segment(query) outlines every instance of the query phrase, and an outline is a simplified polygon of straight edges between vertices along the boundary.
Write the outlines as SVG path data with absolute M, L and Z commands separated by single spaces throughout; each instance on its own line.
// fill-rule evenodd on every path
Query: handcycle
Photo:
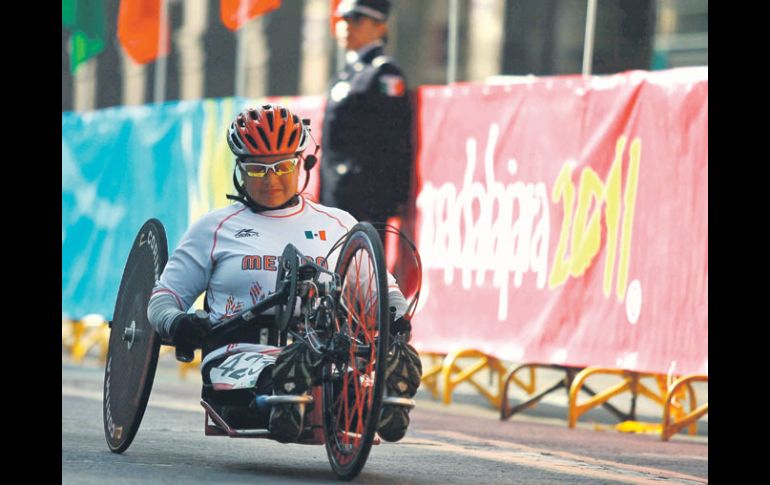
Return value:
M 262 301 L 214 327 L 211 335 L 226 341 L 228 334 L 247 328 L 266 333 L 268 346 L 284 347 L 289 337 L 294 341 L 303 340 L 310 346 L 317 367 L 311 390 L 304 395 L 258 395 L 259 407 L 266 408 L 279 404 L 304 405 L 307 411 L 303 430 L 297 442 L 303 444 L 324 445 L 333 471 L 342 479 L 349 480 L 358 475 L 365 464 L 372 446 L 380 442 L 376 432 L 382 404 L 414 408 L 415 400 L 385 396 L 385 366 L 391 338 L 390 326 L 393 316 L 389 307 L 385 259 L 382 245 L 376 229 L 370 223 L 362 222 L 353 227 L 329 252 L 340 251 L 333 271 L 304 256 L 291 244 L 287 244 L 279 261 L 275 290 Z M 125 267 L 112 320 L 104 383 L 103 415 L 105 436 L 111 452 L 121 453 L 128 449 L 139 429 L 153 384 L 160 346 L 173 344 L 162 339 L 146 319 L 147 304 L 154 284 L 160 277 L 168 257 L 165 230 L 158 219 L 150 219 L 142 227 L 135 239 Z M 202 398 L 200 402 L 205 411 L 205 436 L 276 439 L 265 426 L 246 428 L 228 421 L 212 402 Z M 176 348 L 177 360 L 190 362 L 194 349 Z M 403 233 L 394 229 L 411 246 L 419 274 L 421 268 L 418 251 Z M 419 286 L 406 311 L 411 318 L 419 297 Z M 273 307 L 275 316 L 266 317 L 265 312 Z

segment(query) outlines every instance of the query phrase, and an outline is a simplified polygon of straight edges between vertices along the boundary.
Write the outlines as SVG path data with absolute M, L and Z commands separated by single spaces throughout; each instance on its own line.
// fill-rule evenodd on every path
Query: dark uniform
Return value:
M 321 203 L 348 211 L 360 221 L 386 222 L 387 218 L 396 214 L 398 206 L 407 202 L 411 182 L 413 154 L 411 105 L 404 76 L 392 59 L 384 55 L 382 42 L 364 46 L 358 56 L 350 54 L 345 69 L 331 82 L 323 122 L 321 177 Z

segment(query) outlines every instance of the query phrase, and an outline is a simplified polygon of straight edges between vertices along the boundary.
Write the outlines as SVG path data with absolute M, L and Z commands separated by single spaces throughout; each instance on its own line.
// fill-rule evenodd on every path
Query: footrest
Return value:
M 271 406 L 278 404 L 312 404 L 314 401 L 312 395 L 302 395 L 298 396 L 292 395 L 280 395 L 276 396 L 268 396 L 264 398 L 264 402 Z
M 383 405 L 393 405 L 406 407 L 412 409 L 417 405 L 414 399 L 407 398 L 391 397 L 386 397 L 382 401 Z
M 211 405 L 204 400 L 201 400 L 200 403 L 206 411 L 205 416 L 205 435 L 210 436 L 228 436 L 232 438 L 243 437 L 270 437 L 269 431 L 265 429 L 234 429 L 215 411 Z M 214 423 L 213 425 L 208 422 L 210 418 Z

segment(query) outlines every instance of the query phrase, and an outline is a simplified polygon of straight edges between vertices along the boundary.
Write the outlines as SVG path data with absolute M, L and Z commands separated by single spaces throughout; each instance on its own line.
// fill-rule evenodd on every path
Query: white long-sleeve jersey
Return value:
M 317 204 L 300 197 L 298 205 L 283 209 L 255 213 L 240 202 L 209 212 L 190 227 L 169 259 L 165 268 L 152 293 L 148 307 L 148 316 L 151 324 L 164 338 L 168 338 L 171 322 L 179 314 L 187 311 L 205 290 L 211 321 L 214 326 L 263 300 L 275 288 L 279 259 L 287 243 L 293 243 L 301 253 L 322 265 L 327 253 L 336 242 L 358 222 L 346 211 Z M 388 290 L 392 306 L 396 306 L 398 316 L 405 311 L 405 300 L 394 277 L 388 273 Z M 328 268 L 334 269 L 339 251 L 329 256 Z

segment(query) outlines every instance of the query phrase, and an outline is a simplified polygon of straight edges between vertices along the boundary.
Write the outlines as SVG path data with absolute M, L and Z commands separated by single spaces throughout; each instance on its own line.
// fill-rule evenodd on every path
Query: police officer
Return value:
M 383 55 L 384 44 L 387 38 L 387 21 L 391 6 L 389 0 L 342 0 L 336 14 L 342 18 L 337 27 L 337 38 L 347 51 L 345 68 L 330 84 L 323 123 L 321 179 L 321 200 L 323 204 L 346 210 L 359 220 L 373 222 L 386 222 L 389 217 L 402 212 L 409 196 L 413 155 L 411 106 L 403 73 L 390 57 Z

